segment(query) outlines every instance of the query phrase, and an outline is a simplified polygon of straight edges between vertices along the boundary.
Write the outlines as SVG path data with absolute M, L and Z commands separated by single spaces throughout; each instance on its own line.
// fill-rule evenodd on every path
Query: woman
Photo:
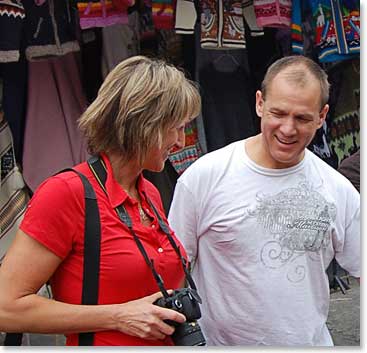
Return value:
M 182 285 L 184 273 L 181 261 L 158 223 L 154 207 L 162 218 L 166 220 L 158 190 L 141 175 L 144 169 L 157 172 L 162 170 L 170 150 L 174 147 L 183 148 L 185 142 L 184 125 L 198 114 L 200 109 L 200 97 L 196 88 L 180 71 L 164 62 L 137 56 L 123 61 L 109 74 L 101 87 L 97 98 L 80 118 L 79 125 L 87 140 L 90 152 L 100 157 L 107 173 L 104 192 L 86 161 L 74 168 L 85 175 L 93 187 L 97 196 L 101 226 L 99 289 L 98 305 L 81 305 L 85 209 L 84 204 L 84 191 L 80 178 L 73 172 L 65 172 L 49 178 L 38 188 L 28 206 L 23 222 L 0 268 L 0 331 L 16 332 L 63 333 L 67 335 L 67 345 L 77 345 L 79 332 L 95 332 L 93 345 L 172 345 L 170 336 L 175 330 L 163 320 L 172 320 L 182 324 L 186 319 L 183 314 L 153 304 L 162 294 L 130 231 L 117 215 L 115 208 L 122 204 L 132 220 L 134 231 L 164 282 L 166 288 L 175 289 Z M 34 294 L 47 280 L 51 283 L 55 301 Z M 184 257 L 187 256 L 179 242 L 171 232 Z

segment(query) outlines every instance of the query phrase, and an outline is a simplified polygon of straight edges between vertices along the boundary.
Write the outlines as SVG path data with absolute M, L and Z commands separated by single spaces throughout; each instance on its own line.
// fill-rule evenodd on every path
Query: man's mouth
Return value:
M 287 145 L 291 145 L 296 143 L 298 141 L 288 140 L 281 139 L 277 136 L 274 137 L 278 140 L 276 141 L 280 142 L 282 144 Z

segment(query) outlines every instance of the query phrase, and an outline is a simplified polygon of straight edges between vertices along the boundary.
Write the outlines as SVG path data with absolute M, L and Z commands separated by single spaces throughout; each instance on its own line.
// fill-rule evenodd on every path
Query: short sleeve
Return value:
M 172 202 L 170 208 L 168 219 L 170 226 L 174 231 L 177 237 L 182 243 L 188 255 L 190 262 L 194 264 L 197 254 L 197 226 L 196 211 L 195 198 L 191 191 L 183 183 L 180 179 L 177 182 Z
M 29 203 L 23 220 L 19 228 L 28 235 L 42 244 L 62 259 L 66 257 L 73 247 L 73 242 L 84 232 L 84 204 L 83 189 L 81 181 L 77 175 L 68 177 L 59 175 L 52 177 L 42 183 L 36 191 Z M 71 174 L 71 172 L 63 174 Z
M 360 277 L 360 254 L 361 250 L 360 235 L 360 207 L 356 208 L 354 213 L 351 217 L 348 222 L 345 230 L 344 241 L 343 246 L 341 250 L 336 252 L 335 257 L 340 266 L 349 272 L 352 276 L 356 277 Z

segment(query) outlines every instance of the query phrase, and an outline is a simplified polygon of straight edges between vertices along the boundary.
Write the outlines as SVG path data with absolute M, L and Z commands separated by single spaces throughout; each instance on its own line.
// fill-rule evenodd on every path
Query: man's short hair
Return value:
M 299 85 L 305 84 L 308 80 L 309 76 L 305 75 L 307 72 L 314 78 L 319 81 L 320 87 L 320 96 L 321 108 L 328 102 L 330 85 L 328 81 L 328 77 L 325 71 L 315 62 L 311 59 L 300 55 L 290 56 L 284 57 L 276 61 L 268 68 L 261 86 L 262 95 L 264 99 L 271 83 L 276 76 L 287 69 L 291 67 L 295 69 L 289 70 L 288 79 Z

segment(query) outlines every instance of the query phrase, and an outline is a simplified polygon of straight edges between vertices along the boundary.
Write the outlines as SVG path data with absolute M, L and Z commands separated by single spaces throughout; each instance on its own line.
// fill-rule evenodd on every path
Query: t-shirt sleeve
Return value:
M 77 175 L 68 181 L 60 176 L 54 176 L 42 183 L 33 196 L 29 203 L 23 220 L 19 228 L 28 235 L 42 244 L 62 259 L 66 257 L 73 247 L 73 243 L 78 235 L 84 231 L 84 201 L 82 184 Z
M 354 190 L 350 191 L 348 203 L 346 209 L 346 219 L 344 239 L 343 246 L 336 251 L 335 257 L 341 267 L 348 271 L 352 276 L 356 277 L 360 277 L 360 254 L 361 250 L 360 237 L 360 198 L 358 192 Z
M 190 262 L 194 264 L 197 254 L 197 227 L 195 198 L 191 191 L 190 191 L 179 178 L 176 185 L 175 190 L 168 217 L 168 219 L 170 226 L 174 231 L 177 237 L 182 243 L 188 255 Z

